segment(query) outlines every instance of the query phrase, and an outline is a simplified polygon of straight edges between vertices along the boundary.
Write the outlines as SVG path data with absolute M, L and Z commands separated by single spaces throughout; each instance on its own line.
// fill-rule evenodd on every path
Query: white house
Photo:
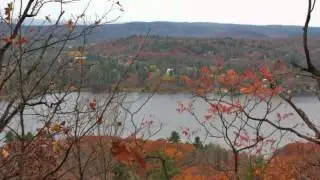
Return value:
M 173 73 L 174 69 L 172 68 L 167 68 L 166 73 L 168 75 L 170 75 L 170 73 Z

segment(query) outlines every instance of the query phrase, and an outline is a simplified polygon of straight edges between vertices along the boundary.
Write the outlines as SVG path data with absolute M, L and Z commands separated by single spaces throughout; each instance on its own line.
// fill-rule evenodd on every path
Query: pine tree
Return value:
M 174 143 L 179 143 L 181 140 L 179 133 L 175 131 L 172 131 L 171 135 L 168 139 L 169 142 Z

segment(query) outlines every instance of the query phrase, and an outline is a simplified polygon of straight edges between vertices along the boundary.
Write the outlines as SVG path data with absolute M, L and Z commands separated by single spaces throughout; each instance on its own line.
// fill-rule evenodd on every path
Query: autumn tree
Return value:
M 101 136 L 121 137 L 132 133 L 132 137 L 141 135 L 143 131 L 152 132 L 150 123 L 141 124 L 133 119 L 129 123 L 135 128 L 125 132 L 124 127 L 127 122 L 125 113 L 133 117 L 146 103 L 134 110 L 125 108 L 130 102 L 125 102 L 127 95 L 119 91 L 119 86 L 127 76 L 128 71 L 137 58 L 139 53 L 143 47 L 144 42 L 141 43 L 136 55 L 129 66 L 118 74 L 111 91 L 104 96 L 94 97 L 89 92 L 85 92 L 90 68 L 93 64 L 86 61 L 86 52 L 90 36 L 96 29 L 105 24 L 118 20 L 109 18 L 110 12 L 117 11 L 121 13 L 124 9 L 119 1 L 111 1 L 105 2 L 106 8 L 101 12 L 96 12 L 94 20 L 86 14 L 94 5 L 95 1 L 88 1 L 78 15 L 67 11 L 67 7 L 83 1 L 73 0 L 27 0 L 28 1 L 10 1 L 4 8 L 4 14 L 0 16 L 0 38 L 0 84 L 1 98 L 5 102 L 1 104 L 0 123 L 0 135 L 4 136 L 8 131 L 7 140 L 1 148 L 2 155 L 0 161 L 1 167 L 0 178 L 7 179 L 64 179 L 71 178 L 84 179 L 88 177 L 99 177 L 104 180 L 112 176 L 112 168 L 115 163 L 117 155 L 115 144 L 112 138 L 105 142 L 100 139 L 88 140 L 88 136 Z M 45 12 L 49 7 L 59 10 L 55 16 L 49 14 L 43 17 L 41 13 Z M 40 26 L 32 23 L 38 19 L 45 19 Z M 110 81 L 114 79 L 106 79 Z
M 194 99 L 188 103 L 178 103 L 178 112 L 189 112 L 204 131 L 207 139 L 215 140 L 220 139 L 230 148 L 234 156 L 234 165 L 232 170 L 235 174 L 234 178 L 239 179 L 239 160 L 241 159 L 240 152 L 246 153 L 263 154 L 266 158 L 276 151 L 283 137 L 287 136 L 295 136 L 299 139 L 320 145 L 320 136 L 319 123 L 295 102 L 295 95 L 292 91 L 293 86 L 290 86 L 290 80 L 293 81 L 297 74 L 309 79 L 317 84 L 314 95 L 314 97 L 319 99 L 320 76 L 320 72 L 312 60 L 308 43 L 308 33 L 311 16 L 316 4 L 316 0 L 308 0 L 308 4 L 306 20 L 303 28 L 302 45 L 305 56 L 305 62 L 303 66 L 294 62 L 291 64 L 286 64 L 280 60 L 276 60 L 271 62 L 258 64 L 253 68 L 242 70 L 240 72 L 230 68 L 219 68 L 215 71 L 203 65 L 200 71 L 200 78 L 196 80 L 184 76 L 183 79 L 187 85 L 198 87 L 194 91 Z M 195 100 L 207 103 L 209 108 L 206 114 L 197 114 L 194 105 Z M 284 112 L 281 108 L 284 105 L 291 107 Z M 295 121 L 293 117 L 297 117 L 297 121 Z

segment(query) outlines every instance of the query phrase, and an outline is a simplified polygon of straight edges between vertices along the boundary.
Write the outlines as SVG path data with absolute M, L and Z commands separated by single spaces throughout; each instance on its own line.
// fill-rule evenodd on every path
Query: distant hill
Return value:
M 114 24 L 109 24 L 101 26 L 90 38 L 94 42 L 98 41 L 103 40 L 115 39 L 132 35 L 145 35 L 151 28 L 151 34 L 155 35 L 177 37 L 224 37 L 247 38 L 281 38 L 294 37 L 301 36 L 302 32 L 302 26 L 292 26 L 270 25 L 266 26 L 250 25 L 225 24 L 215 23 L 197 23 L 163 22 L 130 22 L 132 23 Z M 320 28 L 316 27 L 312 27 L 310 30 L 310 36 L 320 36 Z
M 129 22 L 131 23 L 113 24 L 106 24 L 101 26 L 88 38 L 91 43 L 95 43 L 107 40 L 112 40 L 133 35 L 146 35 L 149 29 L 151 29 L 151 34 L 154 35 L 176 37 L 195 37 L 212 38 L 223 37 L 246 38 L 254 39 L 257 38 L 289 38 L 301 36 L 303 27 L 299 26 L 265 25 L 267 26 L 257 25 L 245 25 L 233 24 L 211 23 L 204 23 L 196 22 L 192 23 L 186 22 Z M 309 32 L 310 36 L 315 36 L 320 37 L 320 27 L 310 27 Z M 40 26 L 44 22 L 40 20 L 35 20 L 31 23 L 43 31 L 49 30 L 44 26 Z M 78 29 L 82 29 L 84 26 L 78 26 Z M 0 29 L 3 29 L 2 25 L 0 23 Z M 30 23 L 26 21 L 26 25 Z M 65 29 L 65 26 L 60 28 Z

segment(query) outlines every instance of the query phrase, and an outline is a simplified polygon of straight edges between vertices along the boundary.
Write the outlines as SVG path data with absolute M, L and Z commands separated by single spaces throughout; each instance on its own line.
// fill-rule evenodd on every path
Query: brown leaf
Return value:
M 71 20 L 73 19 L 69 19 L 67 23 L 67 27 L 69 31 L 72 31 L 74 27 L 74 22 Z

